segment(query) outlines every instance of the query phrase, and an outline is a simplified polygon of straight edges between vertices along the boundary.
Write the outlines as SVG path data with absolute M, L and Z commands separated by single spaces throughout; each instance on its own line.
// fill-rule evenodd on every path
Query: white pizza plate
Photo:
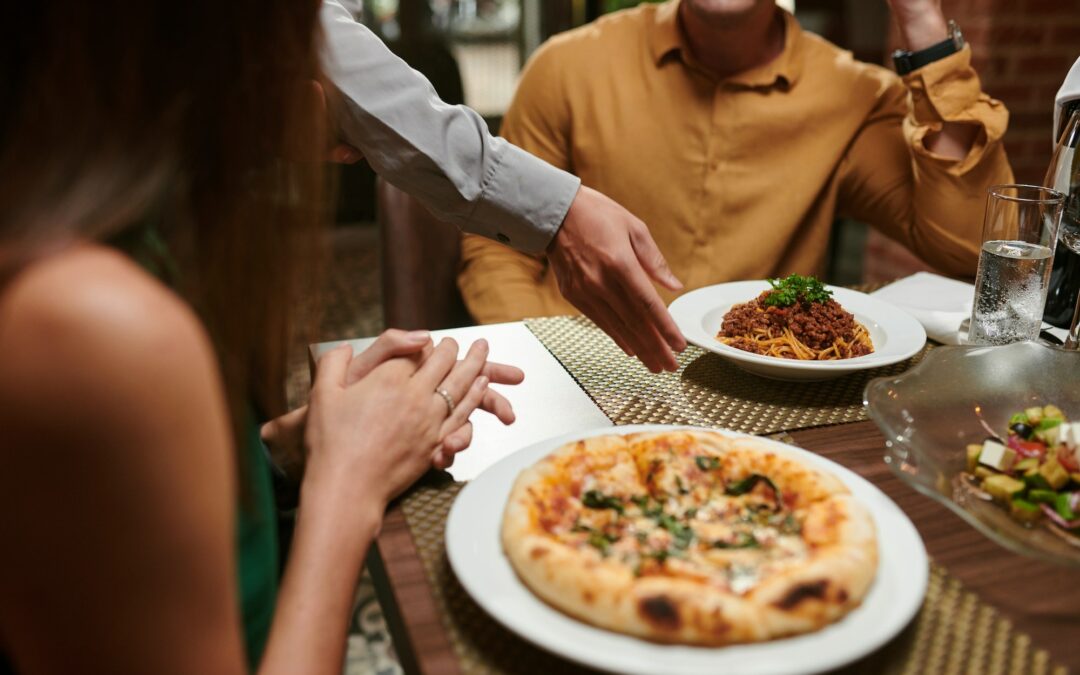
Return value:
M 466 591 L 489 614 L 512 631 L 540 647 L 581 664 L 620 673 L 663 673 L 674 675 L 730 672 L 746 675 L 819 672 L 840 667 L 874 651 L 903 629 L 920 608 L 928 584 L 928 560 L 923 543 L 911 521 L 883 492 L 850 470 L 806 450 L 760 438 L 779 453 L 791 454 L 835 474 L 871 512 L 877 529 L 880 560 L 875 580 L 864 602 L 842 620 L 814 633 L 763 643 L 712 648 L 659 644 L 598 628 L 570 617 L 540 600 L 520 581 L 503 552 L 500 539 L 501 517 L 517 474 L 565 443 L 594 436 L 692 428 L 655 425 L 637 425 L 605 428 L 548 439 L 507 456 L 464 487 L 450 511 L 445 534 L 449 563 Z M 736 438 L 746 434 L 709 429 Z
M 873 354 L 853 358 L 828 361 L 802 361 L 754 354 L 724 344 L 716 339 L 725 315 L 733 305 L 748 302 L 770 287 L 766 280 L 727 283 L 697 289 L 679 297 L 670 306 L 670 312 L 680 330 L 689 342 L 728 359 L 744 370 L 768 378 L 796 381 L 816 381 L 834 378 L 857 371 L 890 365 L 909 358 L 921 350 L 927 338 L 921 324 L 909 314 L 895 306 L 866 294 L 838 287 L 828 286 L 837 302 L 869 330 L 874 347 Z

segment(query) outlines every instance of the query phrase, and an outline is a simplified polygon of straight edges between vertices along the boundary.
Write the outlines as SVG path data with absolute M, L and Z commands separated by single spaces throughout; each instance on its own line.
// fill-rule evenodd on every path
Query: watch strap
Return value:
M 950 34 L 945 40 L 920 50 L 913 52 L 906 50 L 898 50 L 894 52 L 893 57 L 895 67 L 898 74 L 902 76 L 936 61 L 951 55 L 961 50 L 965 44 L 958 27 L 954 21 L 949 21 Z

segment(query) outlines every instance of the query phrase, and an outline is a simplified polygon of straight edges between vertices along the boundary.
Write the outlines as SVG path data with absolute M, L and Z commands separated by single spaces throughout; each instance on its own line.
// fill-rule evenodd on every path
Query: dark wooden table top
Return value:
M 844 465 L 882 489 L 913 520 L 933 560 L 947 568 L 950 573 L 1030 636 L 1035 646 L 1047 649 L 1054 660 L 1080 673 L 1080 571 L 1044 563 L 1007 551 L 972 528 L 945 507 L 911 489 L 894 476 L 883 461 L 884 440 L 872 422 L 861 422 L 790 432 L 796 444 Z M 405 670 L 437 675 L 462 672 L 440 618 L 424 571 L 400 507 L 393 507 L 368 560 Z M 874 660 L 887 658 L 887 648 L 861 662 L 860 672 L 871 672 Z

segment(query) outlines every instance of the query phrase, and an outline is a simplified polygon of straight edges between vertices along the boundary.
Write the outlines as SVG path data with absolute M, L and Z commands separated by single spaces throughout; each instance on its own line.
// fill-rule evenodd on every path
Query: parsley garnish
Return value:
M 703 471 L 716 470 L 720 465 L 719 458 L 706 456 L 695 456 L 695 462 L 699 469 Z
M 825 303 L 831 298 L 832 292 L 825 288 L 821 281 L 811 276 L 804 276 L 793 274 L 785 278 L 768 280 L 774 290 L 764 298 L 763 303 L 767 306 L 786 307 L 799 302 L 803 304 L 818 303 Z
M 589 508 L 596 509 L 611 509 L 620 514 L 624 513 L 624 507 L 622 502 L 619 498 L 612 496 L 607 496 L 596 490 L 589 490 L 584 493 L 582 500 L 583 505 Z

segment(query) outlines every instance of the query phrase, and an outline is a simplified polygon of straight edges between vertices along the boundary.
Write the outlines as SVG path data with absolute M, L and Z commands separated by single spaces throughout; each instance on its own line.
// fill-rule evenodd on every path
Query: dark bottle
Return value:
M 1075 102 L 1064 110 L 1062 120 L 1066 121 L 1044 184 L 1067 195 L 1061 222 L 1044 312 L 1044 321 L 1061 328 L 1069 329 L 1080 292 L 1080 153 L 1076 152 L 1080 144 L 1080 102 Z
M 1080 254 L 1074 252 L 1059 241 L 1056 248 L 1045 307 L 1043 320 L 1056 327 L 1069 329 L 1078 296 L 1080 294 Z

